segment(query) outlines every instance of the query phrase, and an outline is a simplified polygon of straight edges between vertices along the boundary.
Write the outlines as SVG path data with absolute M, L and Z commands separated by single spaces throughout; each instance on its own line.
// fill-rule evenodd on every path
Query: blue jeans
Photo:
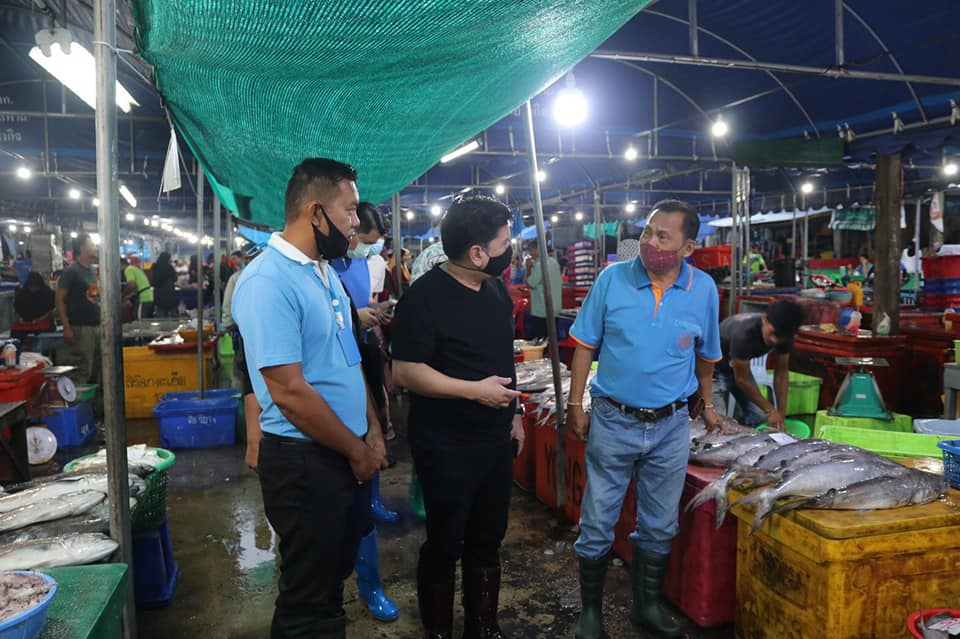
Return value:
M 630 538 L 642 551 L 668 555 L 678 530 L 679 503 L 684 485 L 689 452 L 689 416 L 686 408 L 654 422 L 647 422 L 623 413 L 605 399 L 594 398 L 585 457 L 587 479 L 580 520 L 580 534 L 573 548 L 580 557 L 591 559 L 603 557 L 610 551 L 614 538 L 614 528 L 620 516 L 623 501 L 631 480 L 636 481 L 637 520 L 635 529 Z
M 724 416 L 728 415 L 728 405 L 731 393 L 733 398 L 740 410 L 742 424 L 750 426 L 756 426 L 766 422 L 767 417 L 763 410 L 758 406 L 748 399 L 746 395 L 736 382 L 733 373 L 715 369 L 713 381 L 713 402 L 719 415 Z

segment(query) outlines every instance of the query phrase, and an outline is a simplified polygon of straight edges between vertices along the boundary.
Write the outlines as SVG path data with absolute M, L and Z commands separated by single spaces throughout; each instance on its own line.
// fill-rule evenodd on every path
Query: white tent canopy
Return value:
M 802 210 L 798 209 L 789 211 L 783 210 L 776 212 L 758 213 L 751 215 L 750 220 L 751 226 L 758 225 L 789 222 L 795 219 L 800 220 L 809 217 L 815 217 L 832 213 L 834 209 L 823 207 L 816 209 L 810 209 Z M 732 228 L 733 217 L 728 217 L 708 222 L 709 225 L 719 228 Z

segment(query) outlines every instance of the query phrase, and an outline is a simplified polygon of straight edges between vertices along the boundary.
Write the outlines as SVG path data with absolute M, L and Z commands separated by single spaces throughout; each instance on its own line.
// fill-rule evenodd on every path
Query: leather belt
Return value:
M 605 398 L 608 402 L 623 413 L 634 417 L 641 421 L 652 422 L 674 414 L 682 408 L 688 405 L 686 400 L 678 400 L 668 405 L 656 409 L 640 408 L 636 408 L 625 405 L 611 398 Z

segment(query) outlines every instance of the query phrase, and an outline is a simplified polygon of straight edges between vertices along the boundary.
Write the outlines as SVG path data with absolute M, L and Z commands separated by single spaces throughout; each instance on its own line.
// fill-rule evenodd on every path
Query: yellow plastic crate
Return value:
M 186 353 L 159 354 L 147 347 L 125 347 L 123 350 L 126 416 L 130 418 L 152 418 L 152 410 L 165 393 L 177 391 L 198 391 L 199 379 L 198 355 L 195 351 Z M 205 353 L 205 388 L 212 388 L 216 385 L 212 373 L 212 351 Z
M 736 635 L 742 639 L 801 639 L 824 638 L 864 639 L 903 637 L 907 615 L 918 609 L 954 606 L 960 598 L 960 583 L 956 570 L 960 563 L 960 510 L 940 501 L 927 505 L 869 512 L 800 510 L 785 516 L 772 516 L 754 536 L 749 534 L 754 510 L 735 506 L 734 513 L 738 518 L 737 595 Z M 952 502 L 960 501 L 960 491 L 951 490 Z

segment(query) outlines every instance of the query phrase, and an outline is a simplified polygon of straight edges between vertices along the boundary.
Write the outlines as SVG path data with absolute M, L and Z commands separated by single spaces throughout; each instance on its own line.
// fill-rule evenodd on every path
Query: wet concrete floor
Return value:
M 168 518 L 175 558 L 181 569 L 173 600 L 167 608 L 138 611 L 138 632 L 140 639 L 161 639 L 193 637 L 209 639 L 267 639 L 276 591 L 276 540 L 265 518 L 257 478 L 243 463 L 243 447 L 239 445 L 230 448 L 178 450 L 168 489 Z M 577 529 L 528 493 L 515 486 L 507 536 L 502 549 L 503 581 L 500 616 L 504 633 L 513 638 L 572 637 L 579 606 L 576 560 L 572 548 Z M 399 621 L 385 624 L 373 621 L 357 595 L 355 578 L 347 581 L 344 606 L 349 620 L 348 637 L 412 639 L 422 636 L 417 609 L 414 581 L 417 551 L 425 536 L 424 525 L 409 513 L 407 491 L 412 467 L 408 448 L 402 436 L 402 420 L 395 415 L 401 434 L 388 446 L 397 465 L 381 474 L 382 501 L 403 515 L 400 523 L 379 525 L 381 570 L 387 594 L 397 602 L 401 612 Z M 605 626 L 610 639 L 639 637 L 629 624 L 630 588 L 628 567 L 613 565 L 608 573 L 605 598 Z M 129 421 L 129 443 L 160 444 L 154 420 Z M 734 636 L 730 626 L 706 631 L 697 628 L 674 609 L 670 609 L 676 619 L 682 620 L 691 638 L 724 639 Z M 457 633 L 462 614 L 458 609 Z

